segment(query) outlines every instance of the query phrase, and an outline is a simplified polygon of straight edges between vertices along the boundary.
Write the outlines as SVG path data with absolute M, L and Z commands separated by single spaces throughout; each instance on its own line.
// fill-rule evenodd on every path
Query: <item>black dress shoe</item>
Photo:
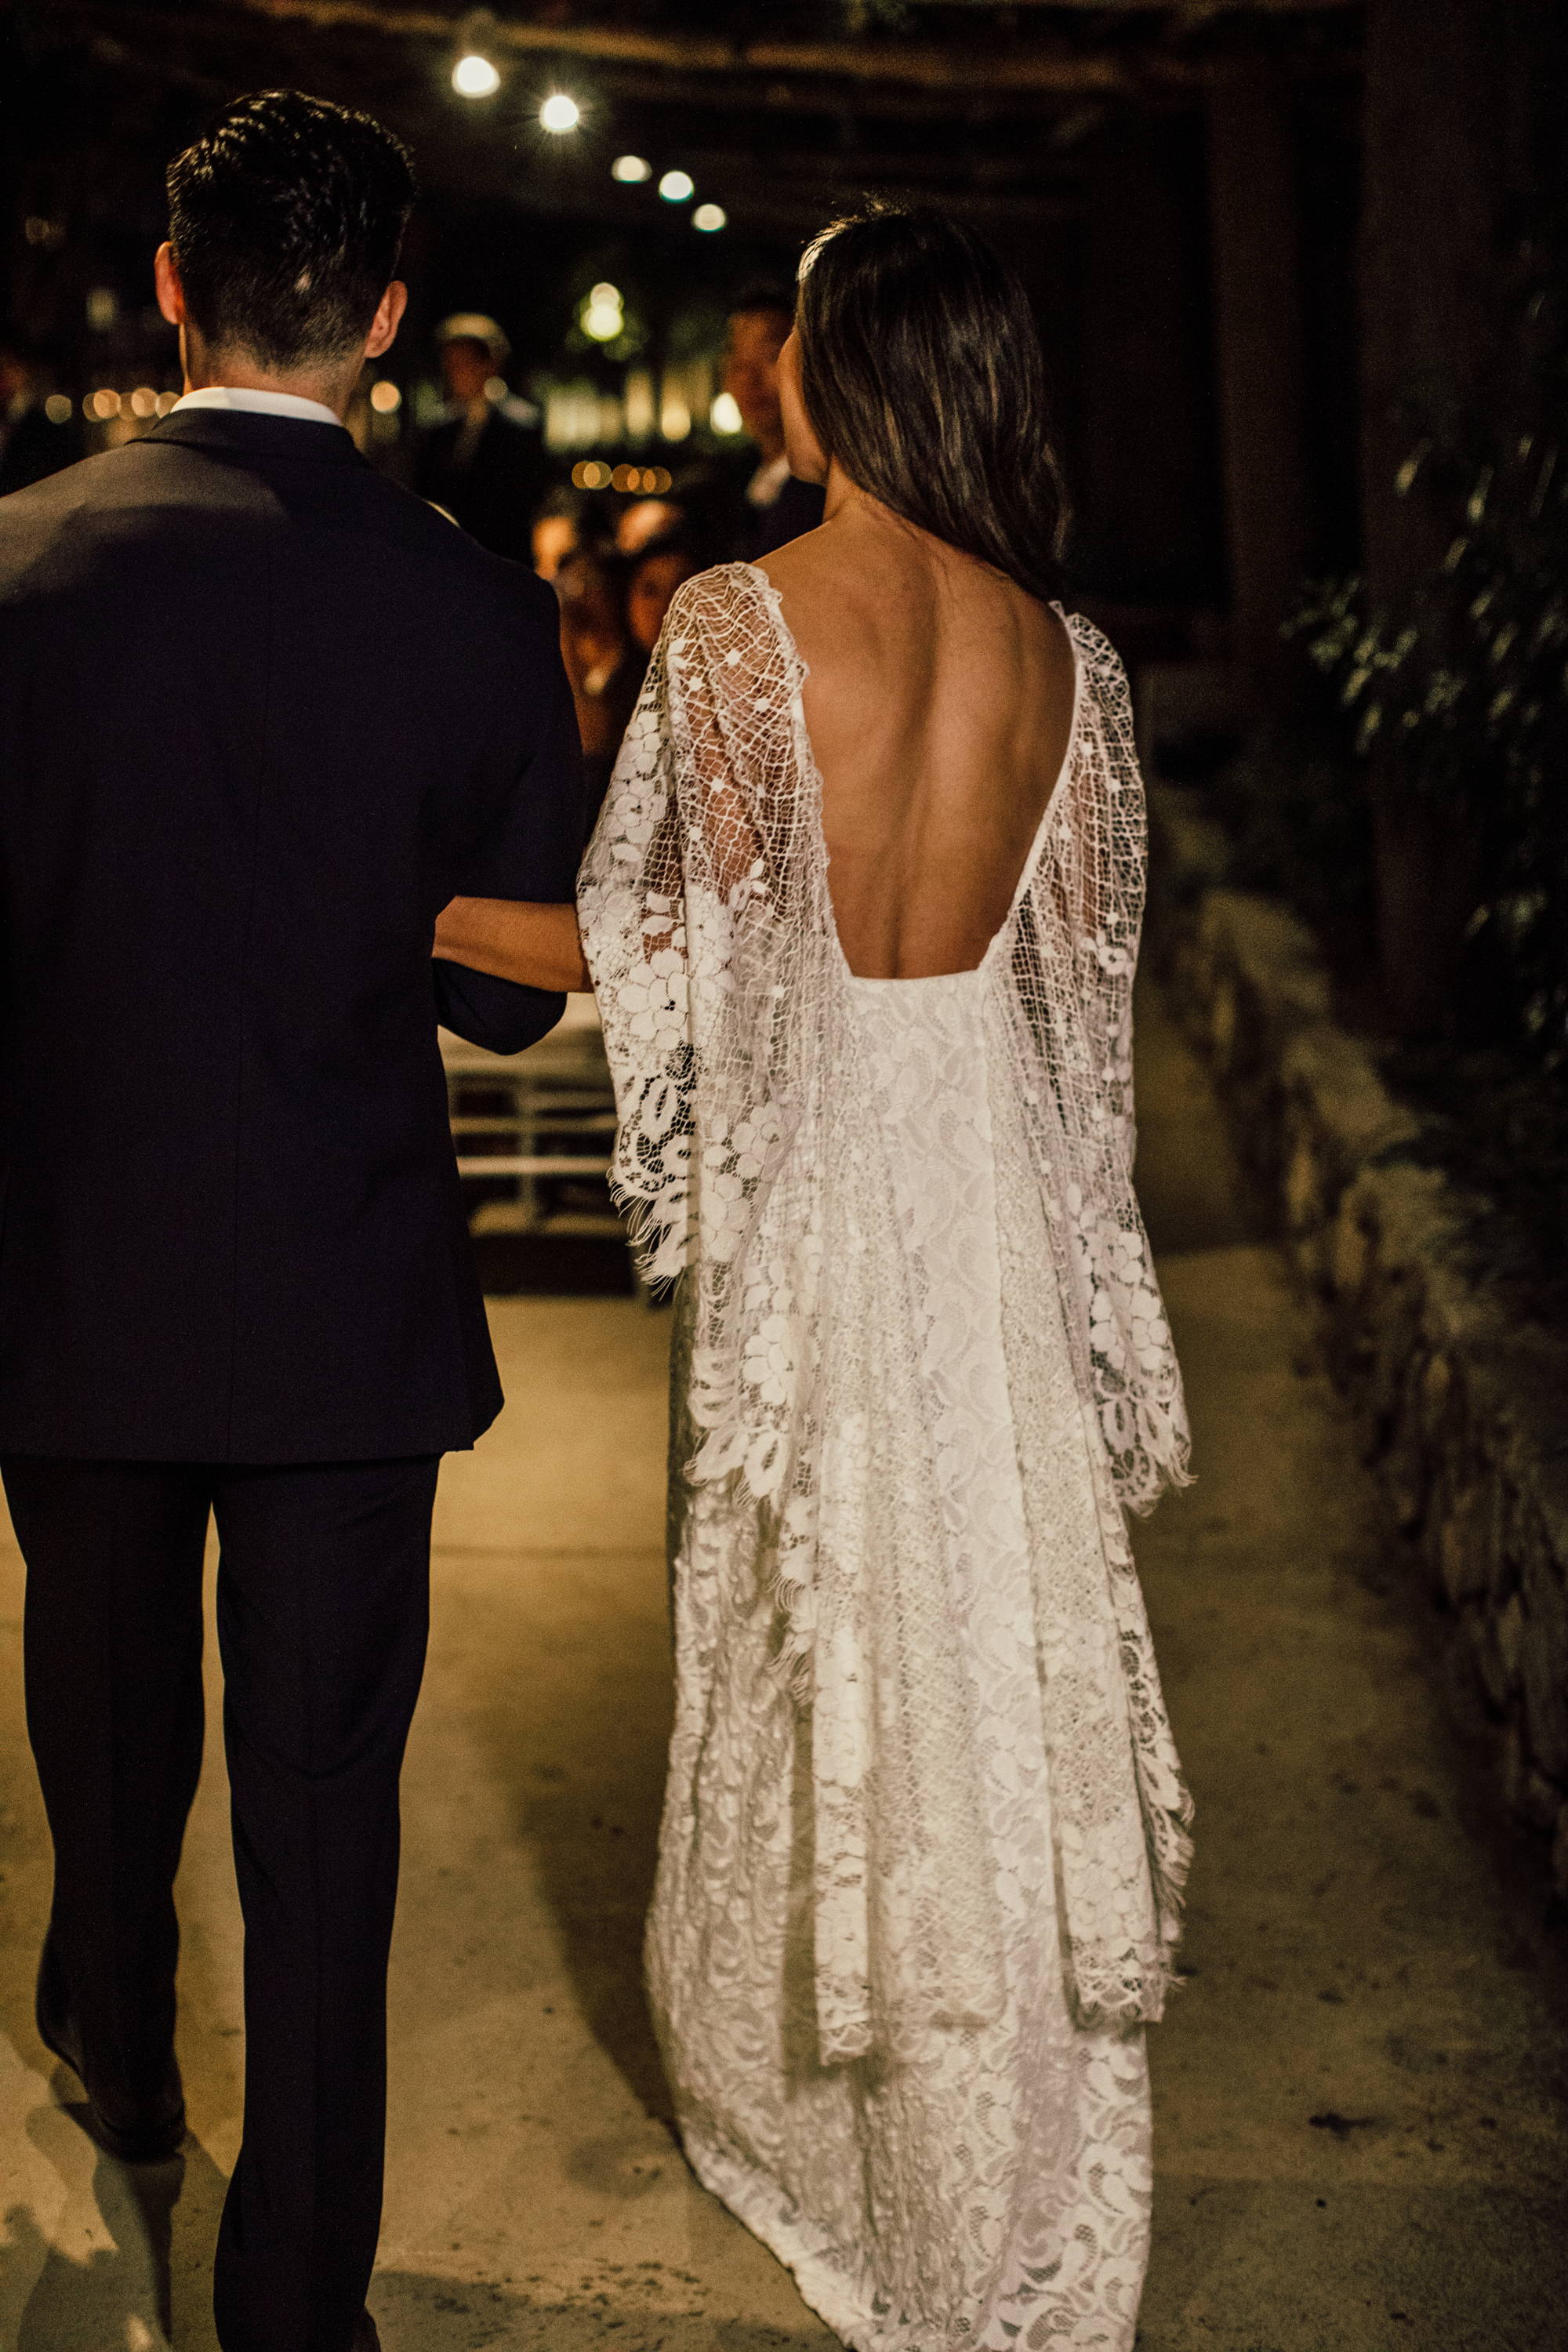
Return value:
M 108 2095 L 102 2085 L 89 2082 L 79 2034 L 65 2000 L 58 1969 L 47 1941 L 40 1966 L 36 2009 L 37 2030 L 45 2048 L 79 2075 L 86 2094 L 85 2126 L 97 2145 L 106 2153 L 127 2164 L 165 2162 L 178 2153 L 185 2135 L 185 2112 L 179 2070 L 172 2057 L 163 2093 L 154 2103 L 144 2103 Z

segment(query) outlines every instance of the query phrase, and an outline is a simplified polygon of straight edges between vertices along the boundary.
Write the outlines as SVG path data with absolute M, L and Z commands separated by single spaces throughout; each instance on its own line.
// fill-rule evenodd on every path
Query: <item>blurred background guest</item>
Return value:
M 689 531 L 681 530 L 650 541 L 629 562 L 626 603 L 627 629 L 632 641 L 643 657 L 652 654 L 668 606 L 679 585 L 705 568 L 710 560 Z
M 25 488 L 77 461 L 85 453 L 74 404 L 62 397 L 46 408 L 44 377 L 37 361 L 16 340 L 0 339 L 0 496 Z
M 689 520 L 688 507 L 681 499 L 667 496 L 634 499 L 621 509 L 616 523 L 616 543 L 621 553 L 628 557 L 636 554 L 656 540 L 663 540 L 680 530 Z
M 786 459 L 778 385 L 778 357 L 793 324 L 794 297 L 785 287 L 760 283 L 742 291 L 730 313 L 723 366 L 723 387 L 734 402 L 759 459 L 731 500 L 731 539 L 735 558 L 752 562 L 817 526 L 823 518 L 824 490 L 791 476 Z
M 633 641 L 628 628 L 626 561 L 604 545 L 586 542 L 566 556 L 553 581 L 561 606 L 561 647 L 574 698 L 583 752 L 588 821 L 592 825 L 605 795 L 621 740 L 636 703 L 647 658 Z
M 415 487 L 491 551 L 526 562 L 531 562 L 531 526 L 550 473 L 536 409 L 510 391 L 503 373 L 510 356 L 509 341 L 496 320 L 483 314 L 462 311 L 446 319 L 437 331 L 438 360 L 448 399 L 446 419 L 425 436 L 416 460 Z
M 585 500 L 581 493 L 570 488 L 559 488 L 550 491 L 537 508 L 531 526 L 532 567 L 540 578 L 553 583 L 565 559 L 596 534 L 591 530 Z

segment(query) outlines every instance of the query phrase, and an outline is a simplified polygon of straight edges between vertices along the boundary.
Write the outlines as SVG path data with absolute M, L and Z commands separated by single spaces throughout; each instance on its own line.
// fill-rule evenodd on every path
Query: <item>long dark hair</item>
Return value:
M 933 209 L 878 205 L 830 226 L 809 247 L 801 266 L 796 319 L 805 407 L 820 443 L 856 484 L 910 522 L 997 570 L 1037 598 L 1058 594 L 1068 509 L 1065 488 L 1050 436 L 1045 368 L 1037 328 L 1021 282 L 987 244 L 963 224 Z

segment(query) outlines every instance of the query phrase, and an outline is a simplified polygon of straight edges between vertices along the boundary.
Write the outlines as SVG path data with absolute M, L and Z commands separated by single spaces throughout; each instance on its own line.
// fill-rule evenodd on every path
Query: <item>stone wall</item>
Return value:
M 1315 1307 L 1330 1368 L 1354 1408 L 1363 1448 L 1423 1559 L 1462 1666 L 1499 1738 L 1502 1787 L 1512 1812 L 1549 1842 L 1559 1899 L 1568 1900 L 1568 1340 L 1510 1318 L 1474 1265 L 1460 1198 L 1444 1175 L 1419 1163 L 1417 1120 L 1388 1095 L 1370 1053 L 1334 1021 L 1331 981 L 1310 932 L 1279 903 L 1226 887 L 1224 835 L 1204 817 L 1199 796 L 1158 785 L 1150 793 L 1154 851 L 1148 948 L 1177 1014 L 1215 1075 L 1244 1160 L 1268 1198 L 1283 1243 Z

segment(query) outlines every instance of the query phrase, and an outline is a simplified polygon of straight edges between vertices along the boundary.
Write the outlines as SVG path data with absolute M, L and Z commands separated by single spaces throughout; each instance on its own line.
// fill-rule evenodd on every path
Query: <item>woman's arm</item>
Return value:
M 530 987 L 553 992 L 587 991 L 593 985 L 583 953 L 574 906 L 571 904 L 528 902 L 497 898 L 455 898 L 443 911 L 437 923 L 434 948 L 436 957 Z

